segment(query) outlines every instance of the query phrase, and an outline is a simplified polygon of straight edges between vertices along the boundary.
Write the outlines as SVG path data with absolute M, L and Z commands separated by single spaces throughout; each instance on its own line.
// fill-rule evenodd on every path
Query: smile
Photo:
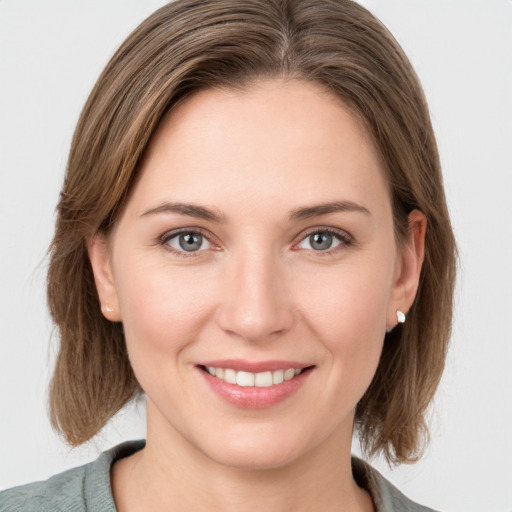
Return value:
M 244 409 L 263 409 L 274 406 L 288 399 L 302 388 L 315 369 L 317 365 L 308 365 L 301 362 L 278 360 L 257 362 L 233 359 L 235 360 L 228 360 L 204 361 L 196 366 L 205 383 L 218 397 L 232 406 Z
M 207 366 L 203 368 L 211 375 L 229 384 L 234 384 L 243 387 L 269 387 L 282 384 L 283 382 L 288 381 L 301 374 L 303 370 L 294 368 L 280 369 L 273 371 L 265 371 L 256 373 L 245 371 L 239 371 L 229 368 L 223 368 Z

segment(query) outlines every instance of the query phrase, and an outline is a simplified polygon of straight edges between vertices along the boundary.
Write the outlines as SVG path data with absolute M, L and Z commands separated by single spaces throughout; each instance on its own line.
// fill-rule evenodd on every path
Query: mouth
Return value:
M 316 366 L 285 361 L 252 362 L 233 360 L 216 361 L 204 362 L 196 366 L 209 388 L 219 397 L 232 406 L 244 409 L 265 409 L 276 405 L 287 400 L 303 387 Z
M 206 366 L 200 365 L 201 369 L 217 379 L 224 381 L 225 383 L 235 385 L 241 387 L 257 387 L 261 388 L 277 386 L 293 379 L 303 373 L 311 370 L 314 366 L 310 366 L 303 368 L 286 368 L 256 372 L 245 371 L 232 368 L 228 368 L 212 366 Z

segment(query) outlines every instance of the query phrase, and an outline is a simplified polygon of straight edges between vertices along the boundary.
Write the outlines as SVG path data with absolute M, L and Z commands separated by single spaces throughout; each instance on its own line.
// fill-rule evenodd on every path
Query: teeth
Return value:
M 212 367 L 208 366 L 206 369 L 210 375 L 214 376 L 230 384 L 235 384 L 242 387 L 271 387 L 269 386 L 280 384 L 284 381 L 290 380 L 301 373 L 302 369 L 282 369 L 274 371 L 268 371 L 256 373 L 241 371 L 237 371 L 233 369 Z
M 250 386 L 254 386 L 255 380 L 255 374 L 250 372 L 238 371 L 237 374 L 236 381 L 237 385 L 246 387 Z
M 290 380 L 295 376 L 295 370 L 293 369 L 288 369 L 284 371 L 284 379 L 285 381 Z
M 273 378 L 271 370 L 266 372 L 256 373 L 255 376 L 255 386 L 258 387 L 267 387 L 272 386 L 273 382 Z
M 224 380 L 228 383 L 232 384 L 236 384 L 237 382 L 237 373 L 235 370 L 231 369 L 225 369 L 224 372 Z
M 272 378 L 273 384 L 279 384 L 283 382 L 284 380 L 284 370 L 276 370 L 278 371 L 274 371 L 273 374 Z

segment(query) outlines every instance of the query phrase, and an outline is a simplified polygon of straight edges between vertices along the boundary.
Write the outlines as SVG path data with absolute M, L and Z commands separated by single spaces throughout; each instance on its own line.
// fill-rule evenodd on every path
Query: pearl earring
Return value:
M 108 312 L 113 312 L 113 309 L 107 305 L 106 307 L 105 305 L 105 311 Z
M 401 324 L 405 323 L 406 319 L 406 315 L 401 310 L 397 310 L 396 313 L 398 323 L 402 323 Z

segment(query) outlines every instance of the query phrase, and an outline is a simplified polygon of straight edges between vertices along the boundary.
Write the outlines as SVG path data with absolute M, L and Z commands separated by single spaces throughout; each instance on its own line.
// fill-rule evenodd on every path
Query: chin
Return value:
M 239 470 L 254 471 L 276 470 L 287 466 L 299 459 L 301 455 L 298 450 L 283 450 L 283 447 L 274 446 L 274 448 L 263 449 L 259 446 L 247 447 L 237 446 L 235 447 L 224 447 L 221 453 L 218 449 L 209 453 L 204 452 L 205 455 L 218 464 L 230 468 Z
M 268 470 L 283 468 L 299 460 L 307 453 L 314 449 L 319 440 L 305 437 L 302 432 L 295 432 L 296 436 L 288 429 L 284 431 L 273 429 L 261 429 L 260 431 L 246 432 L 244 436 L 239 432 L 230 432 L 223 436 L 214 435 L 202 438 L 203 442 L 196 443 L 196 447 L 209 459 L 223 466 L 249 471 Z M 205 444 L 204 439 L 209 439 Z

